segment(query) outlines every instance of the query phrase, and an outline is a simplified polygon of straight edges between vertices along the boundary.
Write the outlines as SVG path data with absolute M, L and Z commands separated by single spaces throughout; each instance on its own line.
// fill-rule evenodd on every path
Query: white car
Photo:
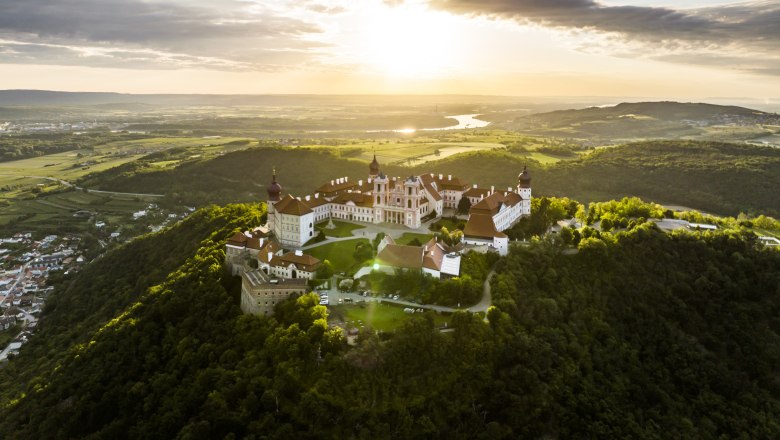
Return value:
M 395 300 L 399 300 L 399 295 L 394 295 L 392 298 Z

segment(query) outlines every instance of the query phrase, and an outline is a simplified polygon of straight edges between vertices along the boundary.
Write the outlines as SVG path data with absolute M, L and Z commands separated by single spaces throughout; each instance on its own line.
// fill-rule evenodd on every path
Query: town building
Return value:
M 241 308 L 244 313 L 265 316 L 273 315 L 273 309 L 275 305 L 295 294 L 305 294 L 308 290 L 308 285 L 306 279 L 284 279 L 272 278 L 262 270 L 256 269 L 245 272 L 242 276 L 241 303 Z

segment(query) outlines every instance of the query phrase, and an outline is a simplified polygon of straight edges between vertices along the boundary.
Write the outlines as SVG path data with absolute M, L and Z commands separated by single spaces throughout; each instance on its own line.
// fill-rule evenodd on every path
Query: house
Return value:
M 385 236 L 379 244 L 374 269 L 388 273 L 392 273 L 397 269 L 418 270 L 428 274 L 438 279 L 456 277 L 460 275 L 460 266 L 461 258 L 459 251 L 464 248 L 460 246 L 450 246 L 438 241 L 435 237 L 422 246 L 397 245 L 390 236 Z

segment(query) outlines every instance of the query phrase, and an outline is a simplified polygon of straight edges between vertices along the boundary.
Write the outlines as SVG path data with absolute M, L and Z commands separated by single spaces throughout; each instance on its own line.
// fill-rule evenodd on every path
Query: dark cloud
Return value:
M 83 47 L 94 47 L 112 49 L 104 55 L 83 58 L 91 62 L 103 58 L 106 64 L 122 64 L 140 55 L 151 60 L 157 59 L 164 64 L 176 62 L 176 57 L 203 62 L 204 67 L 263 69 L 290 53 L 298 53 L 299 62 L 307 51 L 316 51 L 319 45 L 301 37 L 321 32 L 318 27 L 305 21 L 281 16 L 268 12 L 249 13 L 246 3 L 229 0 L 219 0 L 199 6 L 188 4 L 134 0 L 0 0 L 0 40 L 6 40 L 5 48 L 9 47 L 8 42 L 29 43 L 14 46 L 17 56 L 8 56 L 8 51 L 0 52 L 0 61 L 19 62 L 23 59 L 46 61 L 46 55 L 63 54 L 50 58 L 66 64 L 66 53 L 81 53 Z
M 780 39 L 780 1 L 753 2 L 696 9 L 678 10 L 662 7 L 618 6 L 608 6 L 592 0 L 430 0 L 429 5 L 434 8 L 460 14 L 514 20 L 520 22 L 567 30 L 583 30 L 611 34 L 614 41 L 643 44 L 642 54 L 651 55 L 656 51 L 664 53 L 655 58 L 671 60 L 687 53 L 693 55 L 703 49 L 752 55 L 756 65 L 751 70 L 764 73 L 778 71 L 780 64 L 775 55 L 777 43 Z M 715 64 L 710 61 L 702 64 Z

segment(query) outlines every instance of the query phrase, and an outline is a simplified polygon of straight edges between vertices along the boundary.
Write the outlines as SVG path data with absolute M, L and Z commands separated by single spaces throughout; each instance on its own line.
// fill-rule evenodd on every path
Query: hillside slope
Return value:
M 776 190 L 780 185 L 780 149 L 728 143 L 692 141 L 646 141 L 600 150 L 577 160 L 565 161 L 545 167 L 521 155 L 495 151 L 463 154 L 411 168 L 381 165 L 382 171 L 391 176 L 406 176 L 412 173 L 439 173 L 455 175 L 471 183 L 499 188 L 515 187 L 518 174 L 527 163 L 531 168 L 534 195 L 567 196 L 584 202 L 608 200 L 631 196 L 666 204 L 681 205 L 720 214 L 736 215 L 740 212 L 762 213 L 780 217 L 780 195 Z M 367 163 L 341 157 L 327 149 L 256 148 L 228 154 L 212 160 L 188 162 L 173 169 L 153 171 L 141 160 L 89 177 L 82 182 L 84 186 L 117 191 L 165 193 L 171 201 L 200 206 L 210 203 L 258 201 L 266 198 L 265 187 L 270 181 L 271 170 L 275 166 L 284 191 L 298 196 L 313 193 L 319 185 L 337 177 L 346 176 L 356 181 L 367 177 Z M 146 163 L 165 159 L 154 155 Z
M 355 348 L 347 349 L 339 332 L 326 328 L 325 311 L 313 294 L 280 304 L 273 319 L 241 315 L 229 281 L 223 278 L 221 235 L 231 229 L 225 225 L 180 267 L 131 305 L 113 310 L 115 318 L 101 328 L 80 336 L 89 342 L 63 351 L 56 365 L 39 366 L 26 350 L 10 365 L 15 371 L 36 370 L 35 378 L 20 386 L 4 371 L 1 384 L 6 396 L 0 414 L 1 438 L 197 438 L 538 438 L 542 437 L 661 438 L 731 438 L 743 435 L 755 438 L 780 437 L 780 391 L 775 378 L 780 342 L 776 317 L 780 307 L 780 252 L 758 250 L 751 238 L 721 234 L 667 236 L 644 227 L 605 242 L 591 240 L 578 255 L 565 256 L 556 245 L 542 241 L 515 252 L 501 262 L 493 284 L 497 308 L 489 312 L 489 325 L 477 316 L 457 314 L 450 319 L 455 331 L 442 335 L 427 318 L 415 319 L 384 341 L 366 332 Z M 52 321 L 70 313 L 64 306 L 47 313 Z M 252 216 L 252 210 L 235 209 L 222 215 Z M 87 288 L 87 278 L 78 278 L 69 289 Z M 80 307 L 87 299 L 73 295 L 70 307 Z M 100 299 L 113 292 L 109 286 Z

